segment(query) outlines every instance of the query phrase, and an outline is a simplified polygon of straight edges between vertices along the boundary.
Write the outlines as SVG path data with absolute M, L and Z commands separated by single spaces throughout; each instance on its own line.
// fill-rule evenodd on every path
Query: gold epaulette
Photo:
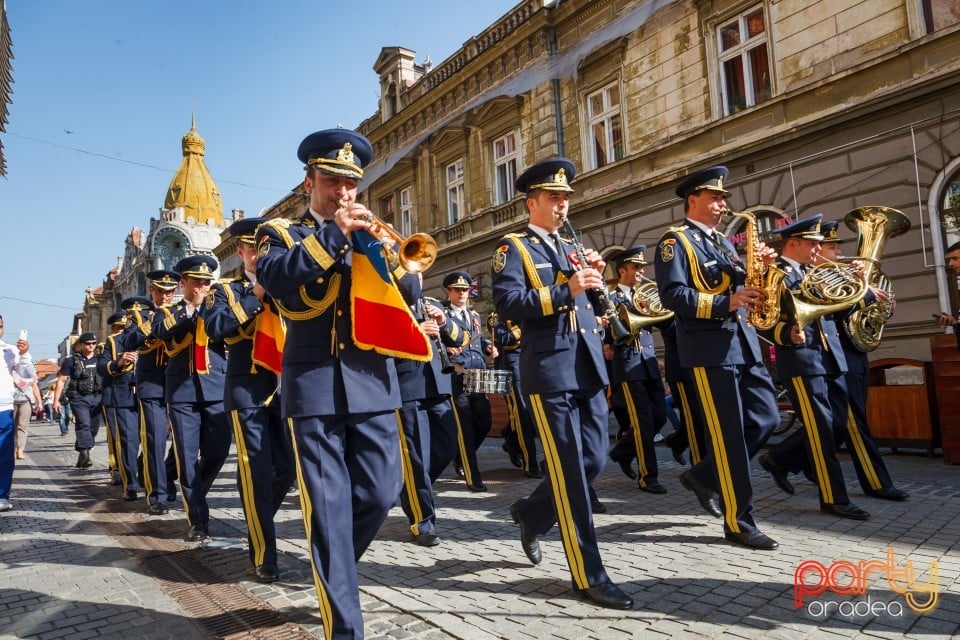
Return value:
M 233 278 L 222 278 L 217 280 L 217 284 L 229 284 L 235 282 L 241 282 L 245 278 L 235 277 Z
M 511 238 L 521 238 L 526 236 L 527 234 L 524 232 L 515 232 L 517 233 L 513 233 L 505 234 L 502 238 L 502 239 Z
M 271 227 L 279 229 L 287 229 L 292 223 L 292 221 L 286 218 L 273 218 L 268 221 L 261 224 L 260 226 L 264 226 Z
M 442 307 L 443 303 L 439 300 L 428 296 L 423 297 L 424 302 L 436 306 Z

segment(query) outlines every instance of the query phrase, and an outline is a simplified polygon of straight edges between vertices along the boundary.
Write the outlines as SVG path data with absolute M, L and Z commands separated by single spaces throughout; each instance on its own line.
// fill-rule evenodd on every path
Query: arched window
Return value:
M 947 180 L 940 206 L 940 217 L 944 238 L 944 252 L 955 243 L 960 242 L 960 169 Z M 951 311 L 960 308 L 960 274 L 948 272 L 948 291 L 950 299 Z
M 776 230 L 794 221 L 787 214 L 775 208 L 760 205 L 749 212 L 757 219 L 757 229 L 760 241 L 768 243 L 776 239 Z M 744 253 L 746 241 L 746 219 L 741 217 L 731 217 L 727 223 L 724 233 L 734 245 L 739 253 Z

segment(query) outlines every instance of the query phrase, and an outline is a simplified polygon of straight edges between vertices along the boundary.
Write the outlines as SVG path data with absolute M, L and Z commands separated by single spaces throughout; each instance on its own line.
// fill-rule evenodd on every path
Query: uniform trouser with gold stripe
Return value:
M 641 488 L 658 481 L 658 468 L 654 437 L 666 420 L 665 393 L 661 379 L 619 381 L 612 385 L 611 404 L 621 428 L 629 428 L 628 434 L 623 436 L 613 447 L 610 452 L 610 458 L 615 461 L 630 460 L 637 456 L 639 470 L 638 483 Z
M 582 590 L 609 581 L 599 553 L 588 489 L 589 485 L 602 472 L 607 460 L 608 427 L 605 389 L 601 389 L 527 395 L 528 401 L 543 447 L 547 470 L 547 475 L 530 496 L 516 502 L 519 517 L 540 536 L 546 534 L 554 524 L 558 525 L 574 587 Z
M 442 397 L 437 398 L 405 400 L 399 413 L 403 432 L 403 440 L 400 444 L 403 484 L 400 496 L 402 508 L 407 517 L 414 536 L 435 531 L 435 515 L 434 499 L 430 474 L 431 446 L 431 423 L 430 411 L 434 406 L 446 407 L 446 412 L 452 420 L 449 399 Z M 448 464 L 454 452 L 450 451 L 450 457 L 443 466 Z
M 124 491 L 139 491 L 137 458 L 140 446 L 139 425 L 138 413 L 135 407 L 104 407 L 105 417 L 108 428 L 115 433 L 112 444 L 117 463 L 117 468 Z
M 296 417 L 286 421 L 292 430 L 301 502 L 321 617 L 327 639 L 363 637 L 363 624 L 359 596 L 356 563 L 375 536 L 399 494 L 401 481 L 399 447 L 401 429 L 397 410 L 370 414 Z
M 209 510 L 206 497 L 215 479 L 227 458 L 232 440 L 230 427 L 221 402 L 202 402 L 168 403 L 168 413 L 173 429 L 173 439 L 181 492 L 189 524 L 208 532 Z
M 167 466 L 165 460 L 168 436 L 168 420 L 165 404 L 161 398 L 139 398 L 139 408 L 140 442 L 143 455 L 144 487 L 148 505 L 154 505 L 167 500 L 168 484 Z
M 458 426 L 459 420 L 456 409 L 450 396 L 443 396 L 442 398 L 431 401 L 427 409 L 429 424 L 430 453 L 429 458 L 429 479 L 431 483 L 436 481 L 457 455 L 459 448 L 463 443 L 463 438 Z
M 770 455 L 777 464 L 794 473 L 802 471 L 818 484 L 821 504 L 848 504 L 849 500 L 841 466 L 836 454 L 837 434 L 846 421 L 847 389 L 843 374 L 796 376 L 784 381 L 792 402 L 803 423 L 803 429 L 792 434 L 782 442 L 770 449 Z
M 237 455 L 237 480 L 248 531 L 249 557 L 254 566 L 277 563 L 276 540 L 274 518 L 295 478 L 295 466 L 289 430 L 281 419 L 279 399 L 275 398 L 269 405 L 230 410 L 229 416 L 235 439 Z
M 105 436 L 108 456 L 107 460 L 108 464 L 108 469 L 112 479 L 121 481 L 119 469 L 119 461 L 117 455 L 117 449 L 119 441 L 116 419 L 112 412 L 112 407 L 108 408 L 105 404 L 101 404 L 102 417 L 102 421 L 105 428 Z
M 463 443 L 458 452 L 458 459 L 463 468 L 466 481 L 468 485 L 479 485 L 482 481 L 476 453 L 490 430 L 492 421 L 490 403 L 485 394 L 465 391 L 460 380 L 460 376 L 454 376 L 453 385 L 453 402 L 456 408 Z
M 507 368 L 512 374 L 510 389 L 506 396 L 506 400 L 509 412 L 511 434 L 503 433 L 504 439 L 513 438 L 523 458 L 524 470 L 530 472 L 539 471 L 539 462 L 536 441 L 536 427 L 533 421 L 520 385 L 519 362 L 519 353 L 512 352 L 507 356 L 501 359 L 501 365 Z
M 845 442 L 851 455 L 860 484 L 864 491 L 877 491 L 893 487 L 893 482 L 877 446 L 872 437 L 867 420 L 866 410 L 868 390 L 868 379 L 866 373 L 847 373 L 845 379 L 847 384 L 849 405 L 844 426 L 838 434 L 838 442 Z
M 708 454 L 691 470 L 698 482 L 712 489 L 719 494 L 724 521 L 724 530 L 736 533 L 744 533 L 758 530 L 752 515 L 752 487 L 750 479 L 750 458 L 756 454 L 769 437 L 778 422 L 778 414 L 773 383 L 764 365 L 758 363 L 751 365 L 732 365 L 717 367 L 695 367 L 691 369 L 707 432 Z
M 704 423 L 702 410 L 692 380 L 669 381 L 674 407 L 680 416 L 681 429 L 671 436 L 668 445 L 672 448 L 681 450 L 689 447 L 691 464 L 695 465 L 703 458 L 707 449 L 705 438 L 706 429 Z

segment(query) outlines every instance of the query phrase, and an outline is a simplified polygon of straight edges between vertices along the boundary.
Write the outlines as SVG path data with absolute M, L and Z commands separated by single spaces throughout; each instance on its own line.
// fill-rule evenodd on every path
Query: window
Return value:
M 940 216 L 944 241 L 943 245 L 945 250 L 960 240 L 960 172 L 956 172 L 947 182 L 940 206 Z M 960 278 L 948 270 L 948 290 L 951 308 L 955 309 L 960 307 Z
M 461 220 L 465 216 L 464 207 L 464 181 L 463 160 L 461 159 L 453 163 L 446 166 L 446 184 L 447 196 L 448 224 L 453 224 Z
M 407 187 L 400 191 L 400 234 L 405 237 L 410 235 L 414 232 L 413 225 L 413 216 L 412 191 L 411 187 Z
M 495 204 L 502 204 L 512 199 L 515 194 L 515 183 L 517 175 L 518 152 L 516 143 L 517 137 L 516 132 L 511 132 L 493 141 L 493 157 L 495 176 Z
M 750 10 L 718 28 L 718 41 L 721 83 L 724 111 L 724 115 L 729 115 L 767 100 L 771 97 L 771 77 L 763 6 Z
M 624 147 L 622 130 L 619 86 L 615 83 L 587 95 L 588 141 L 589 164 L 592 169 L 599 168 L 621 159 L 624 154 Z
M 380 200 L 380 217 L 384 222 L 392 224 L 394 223 L 395 208 L 395 196 L 392 194 Z

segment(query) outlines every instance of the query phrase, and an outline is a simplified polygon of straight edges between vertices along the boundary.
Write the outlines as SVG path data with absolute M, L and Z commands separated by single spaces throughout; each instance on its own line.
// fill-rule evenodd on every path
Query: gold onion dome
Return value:
M 164 205 L 165 209 L 183 207 L 185 219 L 193 218 L 197 224 L 212 224 L 223 226 L 222 200 L 218 189 L 204 161 L 205 142 L 196 130 L 195 120 L 192 116 L 191 128 L 182 138 L 183 159 L 169 186 Z

